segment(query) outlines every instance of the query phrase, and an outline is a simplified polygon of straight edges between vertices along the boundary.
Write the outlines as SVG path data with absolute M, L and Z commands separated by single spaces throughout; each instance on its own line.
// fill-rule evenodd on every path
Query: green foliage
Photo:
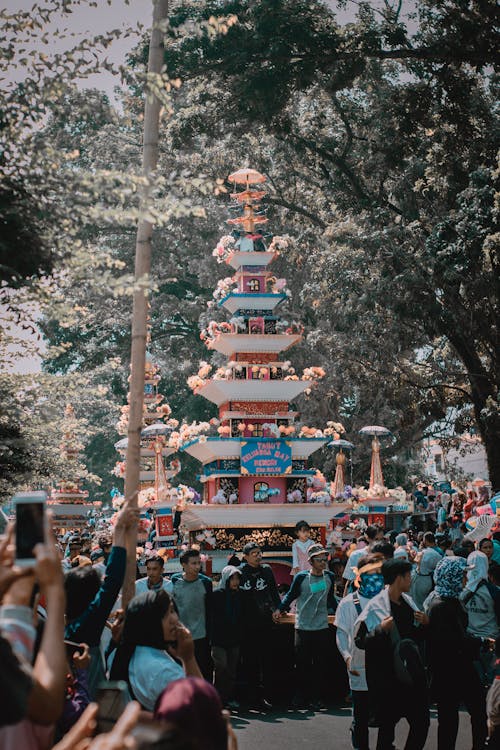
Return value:
M 493 3 L 438 3 L 419 0 L 411 25 L 401 14 L 401 4 L 375 9 L 363 2 L 355 22 L 341 26 L 322 3 L 285 0 L 253 3 L 241 0 L 230 3 L 184 3 L 171 19 L 170 40 L 165 56 L 169 74 L 184 79 L 184 103 L 172 132 L 178 141 L 205 142 L 208 134 L 245 145 L 252 165 L 270 175 L 273 188 L 270 199 L 289 233 L 300 238 L 287 257 L 298 269 L 292 286 L 300 288 L 309 332 L 307 340 L 331 375 L 320 387 L 335 394 L 337 408 L 354 396 L 355 409 L 347 420 L 353 430 L 365 420 L 384 421 L 397 434 L 399 446 L 409 446 L 451 413 L 459 416 L 458 429 L 470 409 L 487 449 L 492 484 L 500 485 L 498 345 L 499 315 L 496 146 L 498 142 L 495 78 L 490 73 L 498 61 Z M 193 26 L 223 12 L 237 17 L 224 34 L 192 33 Z

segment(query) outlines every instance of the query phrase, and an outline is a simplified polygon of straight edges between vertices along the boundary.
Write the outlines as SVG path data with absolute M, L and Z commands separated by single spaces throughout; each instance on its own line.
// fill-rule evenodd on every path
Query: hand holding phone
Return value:
M 16 524 L 16 552 L 15 563 L 20 567 L 33 567 L 35 563 L 35 546 L 45 543 L 46 531 L 46 516 L 45 512 L 47 496 L 45 492 L 28 492 L 14 496 L 13 501 L 15 506 Z
M 76 669 L 87 669 L 91 659 L 89 651 L 89 646 L 85 643 L 78 643 L 67 640 L 64 641 L 66 649 L 66 654 L 69 664 Z
M 97 733 L 110 732 L 122 715 L 126 707 L 129 700 L 128 688 L 126 682 L 120 681 L 101 683 L 97 689 L 96 698 L 99 707 L 97 718 Z
M 14 552 L 14 524 L 10 523 L 7 527 L 5 536 L 0 539 L 0 601 L 7 595 L 11 594 L 13 585 L 22 578 L 26 578 L 34 573 L 30 568 L 13 566 Z M 28 603 L 30 599 L 33 583 L 31 580 L 29 591 L 26 596 Z

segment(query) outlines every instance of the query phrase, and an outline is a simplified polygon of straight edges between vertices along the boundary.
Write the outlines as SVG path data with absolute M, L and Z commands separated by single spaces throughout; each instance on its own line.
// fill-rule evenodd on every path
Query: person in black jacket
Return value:
M 489 639 L 483 639 L 467 634 L 468 616 L 459 597 L 464 586 L 467 563 L 462 557 L 446 557 L 437 565 L 434 575 L 435 585 L 434 594 L 429 600 L 427 637 L 429 662 L 431 671 L 431 685 L 438 711 L 438 750 L 454 750 L 458 729 L 460 703 L 464 703 L 471 717 L 473 741 L 473 750 L 482 750 L 486 744 L 487 728 L 485 694 L 473 662 L 477 659 L 482 646 L 490 647 Z
M 261 565 L 262 551 L 257 543 L 248 542 L 243 549 L 244 562 L 240 569 L 241 573 L 240 588 L 242 592 L 243 616 L 242 660 L 248 687 L 248 696 L 251 707 L 265 712 L 273 707 L 264 695 L 264 688 L 271 661 L 271 642 L 272 614 L 279 606 L 281 602 L 272 570 L 269 565 Z
M 236 710 L 239 706 L 234 696 L 234 689 L 239 658 L 242 633 L 242 622 L 243 615 L 240 586 L 241 573 L 238 567 L 228 565 L 223 568 L 219 588 L 212 593 L 211 624 L 212 657 L 214 665 L 214 684 L 220 695 L 223 705 Z

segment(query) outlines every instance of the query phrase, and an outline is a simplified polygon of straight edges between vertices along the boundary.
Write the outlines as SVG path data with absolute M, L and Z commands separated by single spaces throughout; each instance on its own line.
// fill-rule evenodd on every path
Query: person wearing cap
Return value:
M 97 571 L 102 578 L 105 573 L 106 569 L 106 565 L 104 561 L 104 553 L 102 549 L 98 548 L 92 550 L 90 556 L 91 561 L 92 565 Z
M 74 560 L 79 556 L 82 550 L 82 544 L 80 536 L 76 535 L 73 535 L 69 537 L 65 553 L 65 556 L 62 561 L 63 572 L 70 570 L 77 565 L 73 565 Z
M 311 707 L 316 710 L 324 707 L 319 695 L 311 696 L 311 691 L 319 687 L 318 693 L 324 693 L 326 688 L 328 660 L 325 656 L 332 647 L 332 639 L 328 622 L 328 614 L 333 614 L 337 608 L 337 602 L 335 596 L 335 575 L 327 569 L 328 554 L 321 544 L 313 544 L 307 552 L 311 570 L 298 572 L 293 579 L 291 588 L 272 616 L 277 623 L 281 614 L 289 609 L 293 601 L 297 600 L 297 610 L 295 620 L 295 652 L 298 693 L 294 701 L 294 707 Z
M 262 550 L 256 542 L 248 542 L 243 549 L 244 562 L 240 568 L 241 575 L 240 586 L 242 593 L 243 624 L 242 643 L 242 663 L 248 687 L 248 697 L 251 705 L 256 709 L 266 711 L 271 709 L 272 705 L 265 697 L 264 690 L 272 658 L 270 633 L 273 620 L 273 613 L 279 606 L 281 602 L 274 575 L 270 566 L 262 563 Z
M 368 554 L 358 562 L 356 571 L 357 575 L 355 582 L 356 591 L 348 595 L 341 600 L 337 609 L 335 618 L 337 646 L 346 664 L 351 692 L 352 700 L 352 712 L 353 718 L 351 732 L 353 747 L 357 750 L 369 750 L 369 713 L 368 688 L 366 680 L 365 659 L 364 651 L 356 647 L 353 637 L 356 620 L 367 605 L 384 587 L 384 581 L 381 571 L 382 561 L 372 554 Z

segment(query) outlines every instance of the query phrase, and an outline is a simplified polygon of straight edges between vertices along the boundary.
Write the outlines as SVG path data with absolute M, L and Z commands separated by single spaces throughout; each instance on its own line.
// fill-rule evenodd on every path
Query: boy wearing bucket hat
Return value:
M 308 551 L 308 557 L 311 567 L 310 571 L 302 571 L 296 574 L 289 591 L 273 615 L 274 621 L 278 622 L 281 614 L 289 609 L 293 601 L 297 600 L 297 609 L 295 621 L 295 645 L 297 684 L 297 695 L 293 704 L 298 708 L 303 706 L 312 707 L 317 710 L 324 707 L 317 695 L 311 695 L 311 691 L 319 687 L 318 692 L 323 692 L 327 683 L 326 668 L 329 660 L 324 657 L 332 647 L 332 638 L 328 624 L 328 614 L 336 612 L 337 604 L 334 593 L 335 589 L 335 576 L 327 569 L 328 553 L 320 544 L 313 544 Z

